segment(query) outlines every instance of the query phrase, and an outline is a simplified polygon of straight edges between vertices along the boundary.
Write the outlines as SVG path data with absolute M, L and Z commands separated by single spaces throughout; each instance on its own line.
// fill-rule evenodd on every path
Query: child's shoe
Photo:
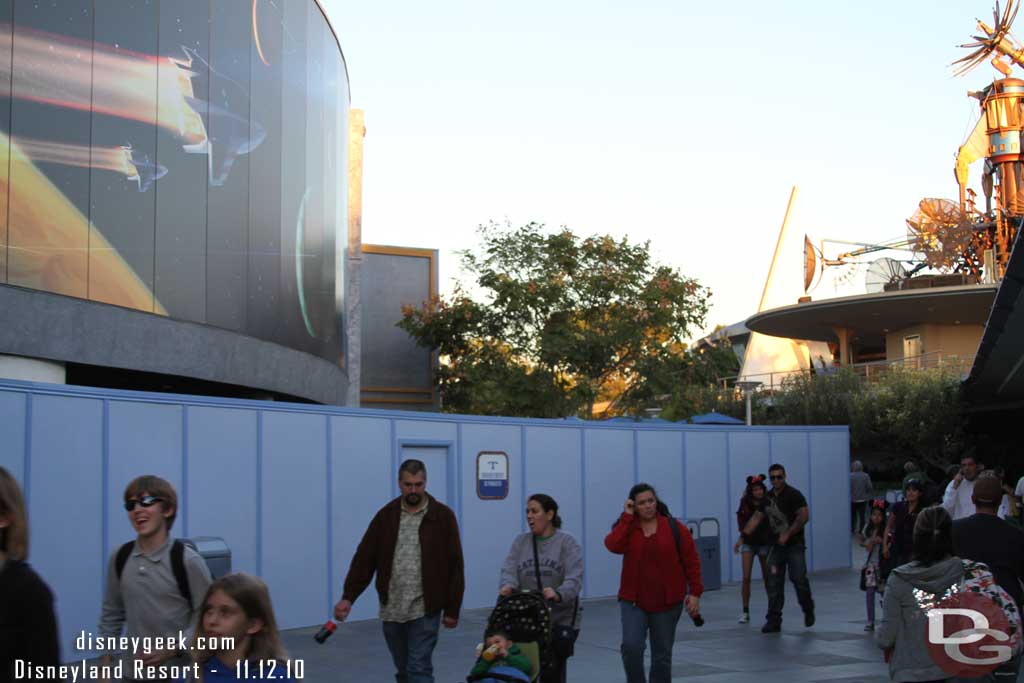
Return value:
M 750 622 L 750 618 L 749 611 L 744 611 L 738 623 L 742 624 L 746 624 Z
M 865 625 L 864 630 L 864 631 L 869 632 L 875 631 L 875 627 L 874 623 L 870 622 Z

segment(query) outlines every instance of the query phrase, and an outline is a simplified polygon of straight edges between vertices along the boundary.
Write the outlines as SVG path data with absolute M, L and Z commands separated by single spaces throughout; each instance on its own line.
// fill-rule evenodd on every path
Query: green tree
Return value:
M 652 261 L 649 243 L 635 244 L 608 236 L 581 237 L 566 228 L 550 234 L 537 222 L 520 227 L 492 225 L 480 227 L 481 247 L 460 253 L 463 271 L 472 277 L 480 299 L 471 298 L 461 286 L 450 298 L 438 297 L 418 308 L 407 307 L 399 324 L 422 346 L 437 350 L 443 360 L 437 378 L 444 408 L 449 411 L 550 417 L 578 413 L 589 415 L 602 391 L 615 384 L 622 386 L 617 396 L 630 406 L 659 390 L 654 385 L 685 358 L 683 340 L 704 323 L 709 292 L 695 281 Z

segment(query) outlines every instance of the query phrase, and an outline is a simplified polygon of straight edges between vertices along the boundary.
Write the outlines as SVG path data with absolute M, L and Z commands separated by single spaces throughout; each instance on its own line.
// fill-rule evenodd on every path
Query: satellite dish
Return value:
M 895 259 L 884 257 L 870 263 L 865 278 L 865 288 L 868 293 L 878 293 L 884 291 L 886 285 L 894 284 L 906 278 L 907 272 L 903 265 Z
M 805 235 L 804 246 L 804 271 L 803 275 L 805 295 L 810 290 L 817 270 L 817 258 L 814 247 L 807 235 Z

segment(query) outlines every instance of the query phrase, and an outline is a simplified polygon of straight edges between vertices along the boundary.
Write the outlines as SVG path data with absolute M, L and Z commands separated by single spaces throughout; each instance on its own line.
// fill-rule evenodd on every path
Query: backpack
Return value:
M 1021 617 L 1015 602 L 1011 596 L 1002 588 L 996 584 L 990 570 L 985 564 L 969 560 L 962 559 L 964 574 L 959 585 L 959 592 L 971 592 L 980 594 L 988 598 L 1003 611 L 1008 623 L 1008 634 L 1011 638 L 1006 643 L 1011 647 L 1014 657 L 1018 656 L 1024 647 L 1021 636 Z
M 191 591 L 189 586 L 187 574 L 184 564 L 184 553 L 185 543 L 179 539 L 175 539 L 170 550 L 171 567 L 178 587 L 179 592 L 191 608 L 193 604 Z M 118 579 L 120 580 L 125 566 L 136 542 L 130 541 L 121 546 L 117 552 L 115 563 L 115 568 Z

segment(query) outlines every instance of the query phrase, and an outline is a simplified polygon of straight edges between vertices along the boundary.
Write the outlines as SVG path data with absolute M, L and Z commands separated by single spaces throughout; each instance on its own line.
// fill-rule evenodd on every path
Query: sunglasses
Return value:
M 770 474 L 769 479 L 773 481 L 778 480 L 783 480 L 785 477 L 785 475 L 771 475 Z
M 133 511 L 137 504 L 144 508 L 149 508 L 157 503 L 164 502 L 163 498 L 156 497 L 147 495 L 142 497 L 141 499 L 127 499 L 124 504 L 124 508 L 128 511 Z

